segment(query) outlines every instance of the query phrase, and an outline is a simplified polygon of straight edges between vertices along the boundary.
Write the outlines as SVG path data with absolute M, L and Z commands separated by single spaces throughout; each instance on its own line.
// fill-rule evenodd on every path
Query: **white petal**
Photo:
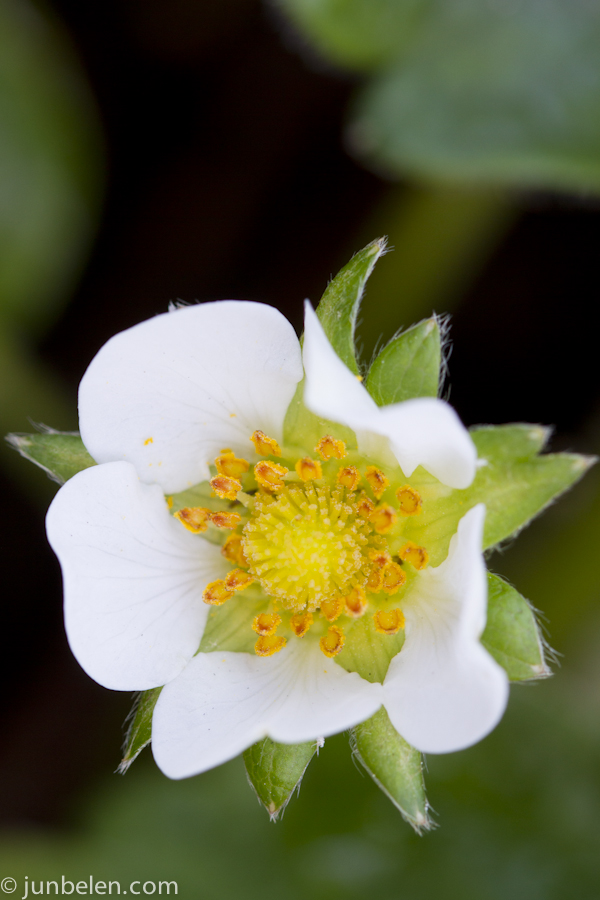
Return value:
M 100 684 L 116 690 L 142 690 L 165 684 L 179 674 L 199 647 L 209 607 L 201 600 L 205 584 L 222 576 L 228 567 L 216 546 L 189 532 L 170 515 L 160 487 L 143 485 L 131 464 L 120 462 L 93 467 L 78 473 L 61 488 L 48 510 L 47 527 L 49 541 L 61 562 L 64 583 L 66 632 L 72 651 L 85 671 Z
M 198 654 L 179 677 L 164 688 L 160 695 L 153 717 L 152 746 L 156 762 L 165 774 L 172 778 L 184 778 L 207 770 L 232 758 L 267 735 L 277 742 L 298 743 L 333 734 L 353 726 L 374 714 L 381 705 L 382 685 L 368 683 L 355 673 L 348 673 L 321 653 L 316 640 L 291 640 L 287 647 L 272 657 L 262 658 L 246 653 L 218 652 Z
M 453 409 L 443 401 L 433 398 L 420 398 L 379 408 L 362 384 L 350 371 L 333 350 L 312 307 L 306 303 L 303 357 L 306 379 L 304 399 L 307 406 L 318 415 L 350 427 L 356 432 L 361 450 L 385 464 L 387 455 L 391 452 L 408 478 L 419 464 L 445 484 L 460 489 L 468 487 L 474 478 L 476 465 L 476 451 L 472 440 Z
M 404 609 L 406 620 L 406 641 L 400 653 L 392 660 L 384 684 L 385 706 L 395 727 L 408 742 L 423 752 L 442 753 L 455 751 L 474 744 L 493 729 L 503 714 L 508 698 L 508 682 L 506 674 L 478 641 L 486 621 L 487 589 L 486 572 L 481 551 L 485 507 L 480 504 L 469 511 L 460 521 L 457 534 L 451 540 L 448 557 L 439 567 L 424 569 Z
M 280 441 L 284 416 L 302 373 L 299 344 L 291 324 L 273 307 L 251 302 L 225 301 L 183 308 L 155 317 L 113 337 L 97 354 L 82 379 L 79 395 L 80 430 L 86 447 L 97 462 L 130 460 L 143 482 L 160 484 L 166 492 L 178 492 L 209 477 L 207 465 L 226 446 L 245 456 L 254 454 L 249 437 L 257 428 Z

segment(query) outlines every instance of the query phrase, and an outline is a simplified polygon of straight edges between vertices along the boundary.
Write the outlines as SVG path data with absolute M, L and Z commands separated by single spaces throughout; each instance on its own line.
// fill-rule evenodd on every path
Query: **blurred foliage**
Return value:
M 587 0 L 353 0 L 276 0 L 323 54 L 337 64 L 370 76 L 353 109 L 349 133 L 351 146 L 376 169 L 392 176 L 409 175 L 471 183 L 518 185 L 570 189 L 600 189 L 600 6 Z

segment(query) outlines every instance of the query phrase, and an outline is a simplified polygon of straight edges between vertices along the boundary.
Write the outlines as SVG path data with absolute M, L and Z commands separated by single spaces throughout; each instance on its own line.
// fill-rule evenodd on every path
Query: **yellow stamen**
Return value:
M 384 582 L 384 578 L 383 569 L 374 566 L 367 579 L 366 587 L 369 592 L 376 593 L 381 590 Z
M 400 565 L 391 561 L 383 570 L 383 581 L 382 588 L 387 594 L 395 594 L 406 581 L 406 574 Z
M 336 626 L 331 626 L 325 636 L 320 639 L 320 649 L 327 657 L 332 658 L 336 656 L 343 648 L 345 641 L 345 637 L 341 629 Z
M 391 635 L 398 633 L 405 625 L 405 618 L 401 610 L 397 608 L 390 610 L 379 610 L 373 617 L 376 631 L 382 634 Z
M 258 656 L 265 657 L 273 655 L 283 649 L 286 644 L 286 640 L 284 637 L 273 635 L 261 635 L 258 639 L 255 645 L 255 652 Z
M 357 618 L 363 615 L 366 610 L 368 603 L 365 591 L 363 588 L 356 586 L 345 599 L 346 614 L 353 617 Z
M 336 439 L 329 435 L 327 435 L 320 439 L 315 449 L 324 461 L 332 458 L 341 459 L 346 456 L 346 446 L 344 442 Z
M 211 479 L 210 484 L 212 489 L 220 498 L 225 499 L 235 500 L 242 487 L 241 482 L 236 478 L 229 477 L 222 475 L 217 475 Z
M 215 464 L 217 468 L 217 472 L 221 475 L 231 478 L 240 478 L 240 476 L 249 471 L 250 463 L 241 458 L 237 458 L 233 452 L 229 450 L 224 450 L 215 460 Z
M 165 499 L 167 503 L 169 509 L 171 509 L 173 506 L 173 497 L 171 496 L 166 496 Z
M 313 615 L 309 612 L 294 614 L 290 619 L 290 626 L 295 635 L 300 638 L 304 637 L 313 623 Z
M 377 501 L 380 498 L 390 483 L 383 471 L 373 465 L 366 468 L 365 477 L 372 489 Z
M 243 552 L 242 539 L 241 535 L 233 534 L 226 539 L 221 551 L 224 556 L 229 560 L 239 566 L 247 566 L 248 564 Z
M 272 636 L 281 622 L 281 617 L 276 613 L 264 613 L 254 618 L 252 625 L 253 630 L 258 634 L 262 636 Z
M 200 507 L 191 508 L 185 507 L 174 513 L 174 518 L 178 519 L 184 526 L 187 530 L 193 533 L 200 533 L 207 530 L 209 521 L 211 518 L 211 510 Z
M 251 435 L 250 439 L 254 444 L 256 451 L 259 455 L 281 457 L 281 450 L 276 440 L 267 436 L 264 432 L 257 430 Z
M 387 549 L 376 548 L 369 551 L 368 555 L 376 568 L 383 569 L 391 560 L 391 555 Z
M 418 570 L 425 568 L 428 564 L 429 558 L 427 551 L 423 548 L 411 541 L 408 541 L 399 552 L 398 555 L 402 560 L 409 562 Z
M 284 487 L 283 477 L 289 470 L 285 467 L 269 461 L 261 461 L 254 466 L 254 474 L 257 481 L 260 485 L 270 491 L 277 491 Z
M 225 583 L 228 590 L 236 592 L 241 591 L 253 583 L 254 579 L 252 575 L 242 569 L 235 569 L 228 573 L 225 580 Z
M 308 457 L 305 458 L 298 460 L 295 465 L 295 469 L 299 477 L 304 481 L 309 481 L 321 478 L 322 476 L 322 468 L 320 463 Z
M 377 533 L 384 534 L 390 531 L 393 527 L 397 519 L 397 513 L 389 504 L 384 504 L 374 509 L 368 518 Z
M 349 466 L 340 469 L 337 476 L 337 481 L 351 491 L 354 491 L 359 484 L 361 476 L 357 468 L 353 466 Z
M 320 610 L 322 614 L 328 621 L 333 622 L 340 616 L 344 608 L 344 598 L 339 596 L 325 600 L 321 603 Z
M 241 520 L 241 516 L 239 514 L 231 512 L 220 511 L 218 512 L 211 513 L 210 518 L 211 522 L 217 527 L 222 528 L 235 529 Z
M 203 598 L 204 602 L 211 605 L 220 606 L 233 596 L 233 591 L 228 590 L 224 580 L 218 580 L 208 584 L 203 593 Z
M 357 505 L 357 511 L 360 516 L 364 518 L 368 519 L 375 508 L 375 505 L 372 500 L 363 494 L 360 498 Z
M 405 485 L 396 491 L 396 495 L 398 499 L 400 514 L 404 516 L 412 516 L 421 514 L 422 510 L 422 499 L 420 494 L 409 485 Z

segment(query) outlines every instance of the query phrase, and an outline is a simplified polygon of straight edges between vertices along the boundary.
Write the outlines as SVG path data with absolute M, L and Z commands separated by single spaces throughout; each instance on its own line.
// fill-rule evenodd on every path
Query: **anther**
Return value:
M 256 451 L 259 455 L 281 457 L 281 450 L 279 445 L 276 440 L 267 436 L 264 432 L 257 430 L 251 435 L 250 439 L 254 444 Z
M 220 552 L 229 560 L 239 566 L 247 566 L 248 564 L 243 551 L 242 537 L 237 534 L 231 534 L 226 540 Z
M 234 592 L 241 591 L 253 583 L 254 579 L 248 572 L 242 569 L 235 569 L 228 573 L 225 579 L 225 583 L 228 590 Z
M 331 598 L 322 601 L 320 607 L 320 612 L 328 621 L 333 622 L 340 616 L 344 608 L 344 599 L 340 596 Z
M 237 513 L 221 511 L 210 513 L 210 520 L 215 526 L 220 528 L 235 529 L 241 521 L 241 516 Z
M 320 455 L 323 460 L 327 460 L 332 458 L 341 459 L 346 456 L 346 444 L 341 440 L 336 439 L 329 435 L 326 435 L 320 439 L 315 448 L 316 452 Z
M 199 507 L 191 508 L 185 507 L 174 513 L 174 518 L 178 519 L 184 526 L 187 530 L 193 533 L 200 533 L 207 530 L 209 521 L 212 515 L 210 510 L 205 508 Z
M 377 569 L 383 569 L 391 560 L 390 552 L 386 549 L 375 548 L 377 549 L 371 549 L 368 554 L 369 558 Z
M 426 550 L 418 545 L 411 541 L 408 541 L 399 552 L 398 555 L 402 560 L 410 562 L 417 570 L 424 569 L 427 565 L 429 560 L 429 556 Z
M 357 618 L 363 615 L 366 610 L 368 603 L 365 591 L 362 587 L 356 586 L 345 598 L 345 610 L 347 615 Z
M 320 639 L 320 649 L 327 657 L 332 658 L 336 656 L 343 648 L 345 641 L 345 637 L 341 629 L 336 626 L 330 626 L 326 635 Z
M 372 489 L 377 501 L 381 496 L 389 485 L 389 481 L 382 470 L 374 466 L 370 466 L 366 468 L 365 477 Z
M 390 610 L 379 610 L 373 617 L 376 631 L 382 634 L 393 635 L 399 632 L 405 625 L 405 618 L 401 610 L 397 608 Z
M 357 468 L 353 466 L 347 466 L 339 470 L 337 477 L 337 482 L 345 487 L 350 491 L 354 491 L 359 484 L 361 476 Z
M 223 450 L 220 456 L 216 457 L 215 462 L 218 474 L 231 478 L 237 478 L 249 471 L 250 463 L 241 458 L 237 458 L 233 452 L 229 450 Z
M 270 491 L 277 491 L 284 487 L 283 477 L 289 470 L 285 467 L 269 461 L 261 461 L 254 466 L 254 474 L 257 482 L 263 487 Z
M 377 533 L 384 534 L 390 531 L 394 525 L 397 519 L 397 514 L 393 507 L 387 504 L 383 504 L 372 511 L 369 517 L 369 520 Z
M 283 636 L 269 635 L 261 635 L 258 639 L 255 645 L 255 652 L 258 656 L 265 657 L 271 656 L 283 649 L 286 644 L 286 640 Z
M 226 582 L 223 580 L 218 580 L 208 584 L 203 593 L 203 601 L 208 604 L 218 606 L 220 606 L 233 596 L 233 591 L 227 589 Z
M 252 625 L 253 630 L 258 634 L 262 636 L 272 636 L 281 622 L 281 617 L 276 613 L 262 613 L 254 618 Z
M 242 488 L 241 481 L 236 478 L 230 477 L 223 475 L 217 475 L 211 479 L 210 484 L 212 489 L 220 498 L 225 499 L 235 500 L 238 493 Z
M 366 587 L 369 592 L 376 593 L 381 590 L 384 582 L 384 576 L 383 569 L 374 566 L 371 570 L 367 579 Z
M 399 504 L 399 510 L 401 515 L 406 516 L 413 516 L 422 513 L 422 499 L 420 494 L 409 485 L 405 485 L 397 490 L 396 494 Z
M 375 505 L 372 500 L 365 495 L 362 495 L 359 500 L 357 504 L 357 513 L 362 517 L 368 519 L 375 508 Z
M 391 561 L 383 570 L 383 579 L 382 590 L 389 594 L 395 594 L 406 581 L 406 575 L 401 566 Z
M 290 617 L 290 626 L 296 637 L 303 638 L 310 628 L 313 622 L 313 616 L 311 612 L 307 612 L 303 613 L 297 613 Z
M 311 481 L 322 477 L 322 468 L 320 463 L 309 457 L 305 457 L 305 458 L 298 460 L 295 465 L 295 469 L 299 477 L 304 481 Z

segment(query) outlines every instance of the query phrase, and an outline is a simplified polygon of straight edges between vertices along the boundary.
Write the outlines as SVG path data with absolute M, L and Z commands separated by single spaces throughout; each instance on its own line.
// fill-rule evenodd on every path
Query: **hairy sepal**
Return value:
M 267 737 L 245 750 L 243 756 L 248 779 L 258 798 L 269 814 L 271 821 L 275 821 L 284 811 L 295 790 L 299 791 L 302 779 L 311 760 L 322 744 L 320 740 L 297 744 L 278 744 Z

